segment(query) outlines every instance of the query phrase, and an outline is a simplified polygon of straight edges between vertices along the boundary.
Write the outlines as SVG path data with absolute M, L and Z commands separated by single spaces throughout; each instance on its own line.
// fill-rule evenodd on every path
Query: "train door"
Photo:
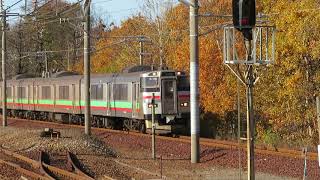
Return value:
M 162 113 L 165 114 L 176 114 L 177 112 L 177 100 L 176 95 L 177 97 L 176 91 L 177 93 L 176 86 L 176 80 L 172 79 L 163 79 L 161 83 L 161 88 L 162 106 Z
M 28 106 L 27 107 L 30 111 L 30 107 L 32 106 L 30 106 L 32 103 L 32 94 L 31 90 L 32 86 L 30 85 L 28 85 L 27 92 Z
M 107 89 L 106 87 L 107 91 L 107 115 L 110 116 L 111 116 L 111 89 L 112 91 L 111 87 L 111 83 L 107 83 Z
M 32 96 L 31 94 L 32 98 L 31 100 L 32 104 L 32 110 L 35 110 L 35 106 L 36 102 L 35 103 L 36 95 L 36 88 L 34 84 L 34 81 L 32 84 Z
M 139 113 L 140 106 L 139 101 L 139 84 L 136 82 L 132 84 L 132 117 L 138 117 Z
M 17 87 L 13 86 L 12 87 L 12 96 L 13 108 L 15 108 L 16 98 L 16 92 L 15 88 Z
M 51 95 L 50 99 L 53 99 L 53 112 L 55 112 L 56 108 L 56 98 L 58 97 L 56 93 L 57 93 L 56 85 L 54 83 L 52 89 L 53 87 L 53 96 Z
M 2 107 L 2 87 L 0 87 L 0 107 Z
M 71 99 L 72 97 L 72 111 L 74 115 L 75 112 L 75 103 L 76 99 L 75 96 L 76 98 L 75 84 L 72 84 L 72 90 L 71 88 L 72 95 Z

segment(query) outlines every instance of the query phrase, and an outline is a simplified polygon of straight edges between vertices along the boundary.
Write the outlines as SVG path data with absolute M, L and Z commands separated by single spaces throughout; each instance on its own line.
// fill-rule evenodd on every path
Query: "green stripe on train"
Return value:
M 35 100 L 35 102 L 33 103 L 33 100 L 30 100 L 28 103 L 28 99 L 17 99 L 15 103 L 26 104 L 32 104 L 37 103 L 35 104 L 40 104 L 53 105 L 55 101 L 51 100 Z M 130 109 L 132 108 L 132 104 L 131 102 L 119 101 L 115 101 L 110 103 L 110 107 L 113 108 L 126 108 Z M 107 107 L 108 103 L 104 101 L 94 100 L 92 100 L 90 104 L 92 105 L 90 106 Z M 73 101 L 71 100 L 56 100 L 56 105 L 62 105 L 71 106 L 73 105 Z M 74 105 L 77 106 L 84 106 L 85 104 L 85 102 L 81 100 L 79 104 L 78 100 Z M 13 99 L 7 99 L 7 102 L 13 102 Z M 137 103 L 136 105 L 138 109 L 140 105 L 140 103 Z

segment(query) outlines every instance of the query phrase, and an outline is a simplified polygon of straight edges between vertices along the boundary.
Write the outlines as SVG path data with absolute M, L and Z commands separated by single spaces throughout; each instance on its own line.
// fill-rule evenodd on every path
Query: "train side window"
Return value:
M 42 95 L 41 98 L 44 99 L 51 99 L 51 87 L 49 86 L 42 86 L 41 92 L 42 90 L 41 95 Z
M 98 84 L 94 85 L 91 85 L 91 99 L 99 100 L 103 100 L 103 84 Z
M 69 98 L 69 86 L 59 86 L 59 99 L 64 100 L 68 100 Z
M 12 87 L 8 87 L 6 88 L 7 94 L 7 98 L 12 98 Z
M 114 84 L 113 87 L 113 94 L 114 100 L 123 101 L 127 101 L 128 99 L 128 85 L 126 84 Z
M 19 99 L 23 99 L 27 98 L 26 95 L 26 87 L 17 87 L 17 98 Z

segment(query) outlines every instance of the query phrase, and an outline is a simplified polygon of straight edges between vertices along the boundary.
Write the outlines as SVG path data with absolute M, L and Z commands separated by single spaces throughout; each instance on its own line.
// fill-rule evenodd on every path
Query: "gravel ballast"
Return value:
M 29 121 L 9 120 L 9 128 L 0 129 L 0 134 L 1 138 L 0 143 L 7 147 L 19 151 L 24 154 L 41 149 L 47 152 L 51 155 L 61 159 L 62 155 L 68 150 L 76 154 L 85 169 L 88 173 L 96 178 L 102 178 L 106 175 L 118 179 L 151 179 L 160 178 L 161 172 L 163 178 L 172 179 L 239 179 L 238 158 L 238 151 L 235 149 L 232 150 L 201 146 L 201 162 L 197 164 L 190 164 L 190 144 L 172 141 L 156 139 L 156 151 L 158 160 L 151 160 L 151 136 L 147 137 L 138 137 L 129 133 L 124 132 L 116 133 L 93 129 L 92 132 L 94 136 L 88 137 L 83 135 L 83 128 L 71 128 L 66 125 L 53 125 L 43 124 L 33 121 Z M 256 154 L 256 179 L 301 179 L 303 174 L 303 160 L 273 156 L 269 156 Z M 62 138 L 58 139 L 42 138 L 38 136 L 44 127 L 49 127 L 61 132 Z M 308 161 L 308 179 L 318 179 L 319 175 L 317 165 L 317 161 Z M 246 154 L 244 150 L 241 153 L 242 178 L 246 180 Z M 160 159 L 161 155 L 162 161 Z

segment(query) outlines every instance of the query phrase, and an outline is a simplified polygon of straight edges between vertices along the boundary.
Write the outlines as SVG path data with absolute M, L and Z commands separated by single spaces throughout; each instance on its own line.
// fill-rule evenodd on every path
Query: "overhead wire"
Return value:
M 9 6 L 1 12 L 6 11 L 16 5 L 22 1 L 24 0 L 18 0 L 18 1 Z

